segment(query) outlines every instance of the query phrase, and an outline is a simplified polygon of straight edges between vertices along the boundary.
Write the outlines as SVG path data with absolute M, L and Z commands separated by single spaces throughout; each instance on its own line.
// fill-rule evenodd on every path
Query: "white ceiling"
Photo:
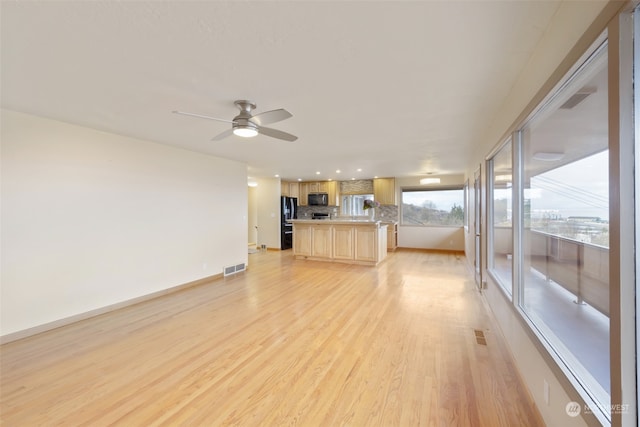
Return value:
M 339 1 L 289 1 L 15 2 L 2 1 L 2 107 L 248 163 L 250 176 L 269 177 L 279 174 L 284 179 L 340 179 L 463 173 L 470 161 L 470 156 L 560 5 L 560 1 Z M 229 119 L 236 115 L 235 99 L 255 100 L 258 112 L 285 107 L 294 117 L 270 126 L 299 136 L 294 144 L 260 135 L 249 140 L 233 136 L 215 143 L 209 139 L 228 128 L 228 124 L 171 114 L 175 109 Z

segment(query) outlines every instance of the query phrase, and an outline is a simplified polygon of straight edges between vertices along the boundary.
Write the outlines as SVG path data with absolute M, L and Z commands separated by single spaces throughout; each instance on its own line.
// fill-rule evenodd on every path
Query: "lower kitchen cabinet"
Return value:
M 321 257 L 332 258 L 332 243 L 331 229 L 327 227 L 311 227 L 312 241 L 312 247 L 311 256 L 316 257 Z
M 312 243 L 312 229 L 311 225 L 307 224 L 301 224 L 295 227 L 294 226 L 293 241 L 293 251 L 295 254 L 299 254 L 303 256 L 311 256 L 312 252 L 311 241 Z
M 393 251 L 398 248 L 397 247 L 398 224 L 394 222 L 392 223 L 387 223 L 387 248 L 389 251 Z
M 334 258 L 341 260 L 354 260 L 354 230 L 352 226 L 344 225 L 333 225 L 334 251 Z
M 355 228 L 355 242 L 354 259 L 358 261 L 370 262 L 374 262 L 378 255 L 378 247 L 376 243 L 378 235 L 378 230 L 369 228 Z M 386 242 L 386 231 L 385 233 L 385 244 Z M 384 247 L 386 253 L 386 243 Z
M 379 222 L 339 220 L 292 220 L 294 238 L 293 253 L 296 258 L 370 265 L 375 265 L 384 260 L 387 254 L 387 225 Z

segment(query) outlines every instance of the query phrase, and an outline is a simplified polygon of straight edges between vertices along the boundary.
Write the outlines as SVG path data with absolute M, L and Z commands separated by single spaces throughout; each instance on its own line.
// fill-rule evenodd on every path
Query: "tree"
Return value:
M 448 215 L 448 223 L 452 225 L 456 225 L 463 224 L 464 218 L 464 211 L 463 207 L 456 204 L 454 204 L 451 209 L 451 210 Z

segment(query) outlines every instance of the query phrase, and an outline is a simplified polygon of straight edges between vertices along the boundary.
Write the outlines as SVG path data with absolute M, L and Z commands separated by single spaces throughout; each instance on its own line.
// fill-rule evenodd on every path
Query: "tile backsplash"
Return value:
M 313 213 L 329 213 L 332 217 L 335 216 L 340 217 L 340 206 L 298 206 L 298 219 L 311 219 Z M 381 205 L 380 207 L 375 209 L 375 219 L 378 220 L 399 221 L 399 213 L 398 206 L 394 205 Z

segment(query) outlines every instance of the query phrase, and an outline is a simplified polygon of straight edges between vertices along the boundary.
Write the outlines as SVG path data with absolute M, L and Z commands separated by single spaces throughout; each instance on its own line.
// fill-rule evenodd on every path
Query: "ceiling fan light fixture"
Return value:
M 534 160 L 551 162 L 560 160 L 564 157 L 564 153 L 558 152 L 536 152 L 532 157 Z
M 439 184 L 441 182 L 440 179 L 441 178 L 424 178 L 420 179 L 420 184 L 423 185 Z

